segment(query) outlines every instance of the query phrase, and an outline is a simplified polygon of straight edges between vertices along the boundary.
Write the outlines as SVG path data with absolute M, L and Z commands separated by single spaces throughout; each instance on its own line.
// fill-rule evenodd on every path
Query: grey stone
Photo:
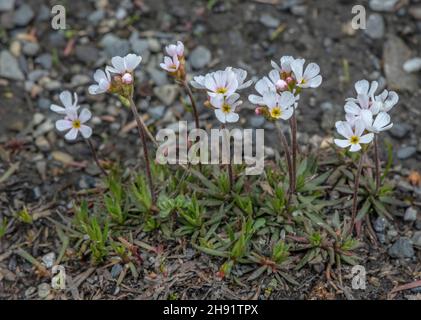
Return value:
M 157 119 L 161 119 L 164 115 L 166 107 L 161 105 L 159 106 L 152 107 L 148 109 L 148 113 L 150 114 L 152 118 Z
M 391 128 L 390 133 L 391 135 L 396 138 L 401 139 L 405 138 L 411 129 L 412 129 L 410 125 L 403 123 L 397 123 Z
M 51 9 L 45 5 L 41 5 L 38 11 L 37 18 L 36 16 L 36 21 L 41 22 L 46 21 L 50 19 L 50 14 Z
M 111 270 L 111 275 L 114 279 L 118 278 L 118 277 L 122 271 L 123 270 L 123 266 L 122 268 L 121 264 L 117 264 L 113 265 L 113 266 Z
M 75 49 L 75 53 L 77 58 L 81 61 L 90 64 L 88 63 L 93 63 L 97 61 L 99 54 L 98 49 L 95 47 L 91 45 L 77 45 Z
M 54 264 L 56 256 L 54 252 L 50 252 L 42 257 L 42 261 L 47 268 L 51 268 Z
M 308 7 L 305 5 L 296 5 L 291 8 L 291 13 L 298 16 L 304 16 L 306 15 L 308 11 Z
M 370 15 L 367 21 L 367 24 L 365 32 L 370 38 L 375 39 L 379 39 L 383 38 L 385 31 L 385 25 L 384 18 L 379 14 L 375 13 Z
M 416 152 L 416 147 L 410 146 L 406 147 L 403 147 L 398 150 L 397 155 L 398 159 L 404 160 L 409 158 L 413 156 Z
M 96 182 L 94 178 L 90 176 L 86 175 L 82 175 L 82 176 L 78 181 L 78 185 L 79 189 L 88 189 L 93 188 L 96 186 Z
M 421 20 L 421 5 L 417 5 L 419 6 L 412 6 L 409 10 L 410 15 L 416 19 L 419 20 Z
M 16 26 L 25 26 L 33 19 L 34 15 L 34 13 L 32 9 L 29 5 L 25 4 L 22 4 L 14 13 L 13 21 Z
M 42 299 L 46 298 L 50 293 L 51 289 L 50 285 L 47 283 L 40 283 L 42 284 L 38 285 L 38 297 Z
M 148 41 L 148 46 L 150 51 L 156 53 L 161 51 L 161 45 L 159 41 L 155 38 L 150 38 L 146 41 Z
M 386 229 L 387 224 L 387 220 L 386 219 L 382 217 L 377 217 L 373 224 L 373 226 L 374 230 L 380 233 L 384 232 Z
M 28 56 L 35 56 L 39 51 L 40 47 L 38 43 L 32 42 L 25 42 L 22 49 L 23 53 Z
M 52 55 L 48 53 L 44 53 L 40 55 L 35 59 L 35 62 L 39 64 L 46 69 L 51 69 L 52 65 Z
M 189 59 L 189 61 L 191 65 L 194 69 L 201 69 L 208 65 L 210 62 L 212 57 L 211 53 L 206 47 L 202 46 L 197 46 L 191 53 Z
M 153 89 L 154 93 L 160 101 L 161 101 L 167 106 L 171 105 L 175 100 L 179 92 L 179 88 L 178 85 L 173 85 L 169 84 L 162 86 L 156 87 Z
M 406 238 L 400 238 L 389 248 L 388 253 L 392 258 L 409 258 L 413 257 L 415 253 L 414 252 L 413 246 L 410 239 Z
M 102 10 L 97 10 L 93 12 L 88 16 L 88 21 L 95 25 L 99 23 L 99 22 L 105 18 L 105 12 Z
M 77 74 L 72 77 L 71 82 L 72 86 L 76 87 L 78 86 L 82 86 L 87 84 L 91 82 L 92 82 L 91 77 L 84 75 Z
M 146 54 L 150 55 L 149 54 L 149 45 L 148 40 L 139 38 L 138 34 L 137 32 L 133 32 L 130 37 L 129 40 L 131 47 L 133 52 L 137 54 L 142 55 L 142 57 Z
M 147 70 L 154 83 L 158 86 L 160 86 L 164 85 L 168 83 L 168 80 L 167 73 L 164 71 L 159 70 L 155 68 L 151 68 Z
M 412 240 L 414 246 L 421 248 L 421 231 L 416 231 L 413 236 L 411 240 Z
M 254 128 L 260 128 L 264 125 L 265 121 L 265 118 L 262 116 L 253 116 L 249 118 L 250 125 Z
M 412 73 L 417 72 L 421 70 L 421 59 L 420 57 L 416 57 L 406 61 L 403 66 L 403 69 L 408 73 Z
M 0 12 L 4 12 L 12 10 L 14 8 L 15 0 L 0 0 Z
M 388 12 L 393 12 L 396 4 L 397 4 L 399 0 L 370 0 L 369 5 L 371 10 L 377 11 Z
M 418 80 L 415 74 L 409 74 L 403 70 L 403 64 L 412 56 L 412 52 L 406 45 L 401 38 L 393 35 L 388 37 L 383 49 L 384 69 L 389 89 L 394 90 L 399 90 L 416 91 L 418 88 Z
M 416 221 L 417 219 L 417 213 L 418 213 L 416 209 L 412 207 L 408 207 L 406 211 L 405 212 L 404 217 L 404 221 L 411 222 Z
M 9 78 L 7 79 L 16 80 L 24 80 L 24 76 L 22 72 L 19 67 L 18 63 L 16 59 L 9 51 L 5 50 L 4 50 L 0 52 L 0 77 Z
M 130 45 L 128 41 L 129 40 L 122 39 L 113 34 L 109 33 L 110 34 L 107 34 L 101 39 L 100 44 L 104 49 L 105 52 L 109 59 L 115 56 L 124 56 L 128 54 L 130 50 Z
M 418 230 L 421 230 L 421 219 L 418 219 L 415 224 L 415 228 Z
M 265 13 L 261 15 L 259 20 L 261 24 L 268 28 L 276 28 L 279 26 L 280 22 L 280 20 L 274 17 L 270 14 Z
M 37 106 L 41 109 L 45 110 L 49 109 L 50 105 L 51 105 L 51 101 L 48 99 L 41 97 L 40 97 L 37 102 Z

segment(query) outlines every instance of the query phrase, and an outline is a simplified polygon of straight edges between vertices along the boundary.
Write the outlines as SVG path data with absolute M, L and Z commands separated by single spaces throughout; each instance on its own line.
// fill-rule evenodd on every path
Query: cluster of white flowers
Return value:
M 237 91 L 247 88 L 252 84 L 251 80 L 245 82 L 248 73 L 242 69 L 228 67 L 224 70 L 220 70 L 215 72 L 209 73 L 204 76 L 196 76 L 191 83 L 192 86 L 197 89 L 206 90 L 209 100 L 209 104 L 214 108 L 217 119 L 222 123 L 233 123 L 238 121 L 239 117 L 235 110 L 243 102 L 239 100 L 240 96 Z
M 105 71 L 98 69 L 94 74 L 94 79 L 97 83 L 90 86 L 89 89 L 89 93 L 94 95 L 103 93 L 108 92 L 115 92 L 117 93 L 121 91 L 121 85 L 129 85 L 133 84 L 134 80 L 134 69 L 142 62 L 142 57 L 135 54 L 129 54 L 124 57 L 117 56 L 112 58 L 111 61 L 112 66 L 106 66 Z M 114 77 L 110 76 L 114 73 Z
M 258 105 L 255 113 L 264 115 L 271 120 L 276 120 L 280 119 L 287 120 L 291 118 L 298 103 L 300 93 L 302 89 L 309 88 L 317 88 L 322 82 L 322 77 L 320 74 L 320 68 L 316 63 L 311 63 L 304 69 L 305 59 L 296 59 L 291 56 L 285 56 L 280 59 L 280 66 L 272 60 L 271 64 L 274 69 L 270 71 L 268 77 L 265 76 L 256 83 L 255 88 L 259 95 L 250 95 L 248 100 L 252 103 Z
M 75 140 L 80 132 L 82 136 L 86 139 L 90 138 L 92 134 L 92 129 L 85 123 L 91 119 L 91 113 L 87 108 L 81 110 L 80 115 L 78 111 L 80 107 L 78 104 L 78 98 L 76 93 L 74 93 L 74 102 L 72 98 L 72 94 L 68 91 L 63 91 L 59 97 L 64 107 L 53 104 L 51 105 L 50 109 L 55 112 L 61 115 L 64 115 L 64 119 L 57 120 L 55 124 L 56 128 L 60 131 L 68 131 L 65 136 L 65 139 L 70 141 Z
M 350 98 L 346 99 L 346 103 L 344 109 L 346 113 L 346 121 L 339 121 L 335 124 L 338 133 L 346 139 L 334 139 L 335 144 L 342 148 L 346 148 L 350 147 L 348 151 L 355 152 L 362 149 L 361 144 L 368 144 L 373 141 L 374 135 L 392 128 L 391 118 L 388 113 L 398 102 L 399 98 L 396 92 L 384 90 L 380 95 L 375 95 L 378 88 L 378 83 L 374 81 L 370 83 L 366 80 L 356 81 L 355 88 L 357 94 L 357 98 Z
M 172 74 L 176 73 L 179 70 L 180 66 L 184 64 L 184 44 L 180 41 L 178 41 L 177 44 L 172 44 L 168 46 L 166 46 L 165 50 L 168 56 L 164 56 L 164 62 L 160 64 L 161 68 Z
M 90 86 L 88 90 L 90 94 L 94 95 L 109 92 L 122 94 L 124 86 L 131 85 L 134 80 L 134 70 L 140 63 L 143 57 L 133 54 L 129 54 L 124 57 L 115 56 L 111 60 L 112 66 L 106 66 L 105 71 L 98 69 L 94 74 L 94 79 L 97 83 Z M 63 91 L 59 97 L 63 106 L 52 104 L 50 108 L 53 111 L 64 116 L 64 119 L 56 121 L 56 128 L 60 131 L 68 131 L 64 138 L 68 140 L 75 140 L 80 132 L 84 139 L 88 139 L 92 134 L 92 129 L 85 124 L 92 116 L 90 111 L 85 108 L 79 113 L 78 97 L 76 93 L 73 94 L 74 98 L 72 100 L 72 94 L 68 91 Z M 113 73 L 114 77 L 111 76 Z

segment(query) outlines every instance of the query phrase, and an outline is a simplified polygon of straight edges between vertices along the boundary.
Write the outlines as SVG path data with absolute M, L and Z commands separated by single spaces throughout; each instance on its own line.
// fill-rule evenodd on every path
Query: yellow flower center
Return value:
M 81 123 L 79 119 L 75 120 L 74 120 L 72 124 L 72 127 L 76 129 L 80 129 L 81 125 Z
M 231 106 L 227 104 L 224 104 L 222 107 L 222 111 L 225 113 L 230 113 L 231 111 Z
M 282 109 L 281 111 L 280 107 L 276 107 L 272 109 L 271 109 L 270 113 L 272 118 L 275 118 L 276 119 L 280 118 L 282 114 Z
M 351 144 L 358 144 L 360 140 L 361 139 L 357 136 L 352 136 L 350 139 Z
M 224 94 L 228 91 L 227 88 L 223 87 L 219 88 L 215 91 L 217 92 L 215 93 Z

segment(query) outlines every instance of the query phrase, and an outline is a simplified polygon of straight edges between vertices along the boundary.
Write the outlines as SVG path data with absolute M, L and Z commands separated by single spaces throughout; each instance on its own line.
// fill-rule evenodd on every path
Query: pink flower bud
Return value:
M 261 110 L 259 107 L 255 109 L 255 114 L 257 115 L 261 115 Z
M 276 82 L 276 86 L 277 90 L 281 91 L 285 91 L 288 87 L 288 83 L 285 81 L 281 79 Z
M 133 80 L 133 76 L 129 73 L 125 73 L 122 77 L 122 82 L 125 84 L 132 84 Z
M 286 78 L 287 85 L 288 84 L 289 84 L 295 80 L 290 76 Z

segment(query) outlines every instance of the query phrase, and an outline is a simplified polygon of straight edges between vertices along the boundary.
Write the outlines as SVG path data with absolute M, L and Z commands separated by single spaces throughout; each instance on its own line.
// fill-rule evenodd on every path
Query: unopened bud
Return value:
M 259 107 L 255 109 L 255 114 L 257 115 L 261 115 L 262 113 L 261 108 Z
M 122 77 L 122 82 L 125 84 L 132 84 L 133 82 L 133 76 L 129 73 L 125 73 Z
M 276 82 L 276 86 L 277 90 L 281 91 L 285 91 L 288 87 L 288 83 L 285 81 L 281 79 Z
M 289 84 L 295 80 L 290 76 L 286 78 L 287 85 L 288 84 Z

